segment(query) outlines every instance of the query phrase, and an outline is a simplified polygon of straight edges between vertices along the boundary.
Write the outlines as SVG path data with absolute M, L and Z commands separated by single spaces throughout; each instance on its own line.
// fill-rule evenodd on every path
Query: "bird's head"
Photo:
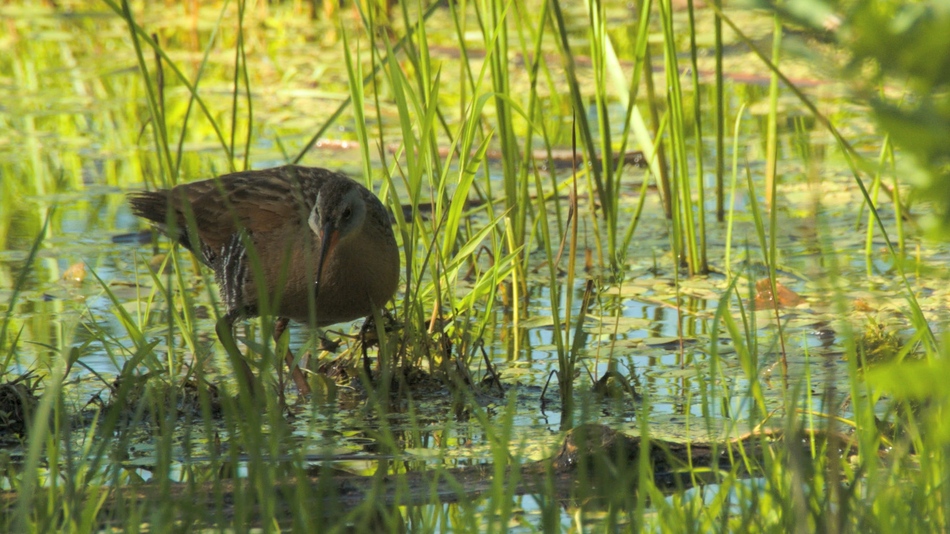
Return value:
M 327 183 L 319 192 L 308 222 L 311 229 L 319 238 L 320 242 L 317 267 L 316 285 L 319 287 L 325 264 L 339 246 L 359 233 L 366 218 L 366 204 L 356 183 L 347 179 Z

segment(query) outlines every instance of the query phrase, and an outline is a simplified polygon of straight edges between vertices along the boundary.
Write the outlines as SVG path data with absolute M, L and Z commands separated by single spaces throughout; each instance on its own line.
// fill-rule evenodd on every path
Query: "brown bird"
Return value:
M 400 265 L 398 251 L 387 210 L 372 192 L 346 176 L 326 169 L 290 165 L 264 170 L 238 172 L 203 181 L 179 185 L 169 190 L 130 193 L 129 200 L 134 214 L 153 222 L 161 231 L 194 253 L 202 262 L 212 268 L 227 310 L 215 329 L 235 365 L 242 369 L 248 389 L 254 382 L 249 366 L 241 357 L 233 338 L 233 323 L 239 319 L 267 313 L 278 316 L 273 333 L 276 341 L 291 320 L 321 327 L 372 315 L 374 307 L 381 309 L 397 290 Z M 304 395 L 310 391 L 308 384 L 289 351 L 285 357 L 297 387 Z

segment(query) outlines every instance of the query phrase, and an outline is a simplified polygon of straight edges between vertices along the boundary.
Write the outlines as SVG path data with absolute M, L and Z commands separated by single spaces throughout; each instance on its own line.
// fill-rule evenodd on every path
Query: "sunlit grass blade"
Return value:
M 588 122 L 586 102 L 581 92 L 574 53 L 569 43 L 568 32 L 563 11 L 559 1 L 553 0 L 551 4 L 560 51 L 564 58 L 567 80 L 572 102 L 575 133 L 580 135 L 582 150 L 591 164 L 590 171 L 593 178 L 598 199 L 604 210 L 611 210 L 615 203 L 611 201 L 603 176 L 602 166 L 593 164 L 597 159 L 593 132 Z M 605 219 L 609 221 L 614 219 L 613 214 L 607 213 Z M 601 158 L 610 159 L 612 154 L 601 154 Z

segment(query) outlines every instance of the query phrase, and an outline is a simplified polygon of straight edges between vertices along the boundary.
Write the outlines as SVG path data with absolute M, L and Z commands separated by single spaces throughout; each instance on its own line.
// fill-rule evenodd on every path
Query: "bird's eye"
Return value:
M 343 211 L 342 215 L 342 219 L 344 220 L 348 220 L 351 216 L 351 208 L 347 208 Z

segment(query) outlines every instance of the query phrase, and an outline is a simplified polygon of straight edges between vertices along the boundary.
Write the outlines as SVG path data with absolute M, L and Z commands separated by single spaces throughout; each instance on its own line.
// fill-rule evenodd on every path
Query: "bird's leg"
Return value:
M 368 355 L 367 348 L 365 343 L 361 343 L 362 351 L 362 355 L 364 371 L 371 385 L 373 382 L 373 380 L 371 372 L 371 368 Z
M 296 365 L 295 358 L 289 348 L 289 343 L 285 356 L 285 360 L 290 371 L 293 380 L 298 390 L 301 395 L 309 395 L 311 391 L 306 377 L 301 369 Z M 279 317 L 274 323 L 273 337 L 276 344 L 281 336 L 288 326 L 289 319 L 284 317 Z
M 237 315 L 230 312 L 223 316 L 217 321 L 215 329 L 218 337 L 227 352 L 232 365 L 238 376 L 239 385 L 242 392 L 247 392 L 253 397 L 257 395 L 257 382 L 250 367 L 237 346 L 233 334 L 233 325 L 237 318 Z
M 375 336 L 375 322 L 373 316 L 368 316 L 364 321 L 360 329 L 360 336 L 364 371 L 368 380 L 373 383 L 370 363 L 367 348 L 371 332 Z

